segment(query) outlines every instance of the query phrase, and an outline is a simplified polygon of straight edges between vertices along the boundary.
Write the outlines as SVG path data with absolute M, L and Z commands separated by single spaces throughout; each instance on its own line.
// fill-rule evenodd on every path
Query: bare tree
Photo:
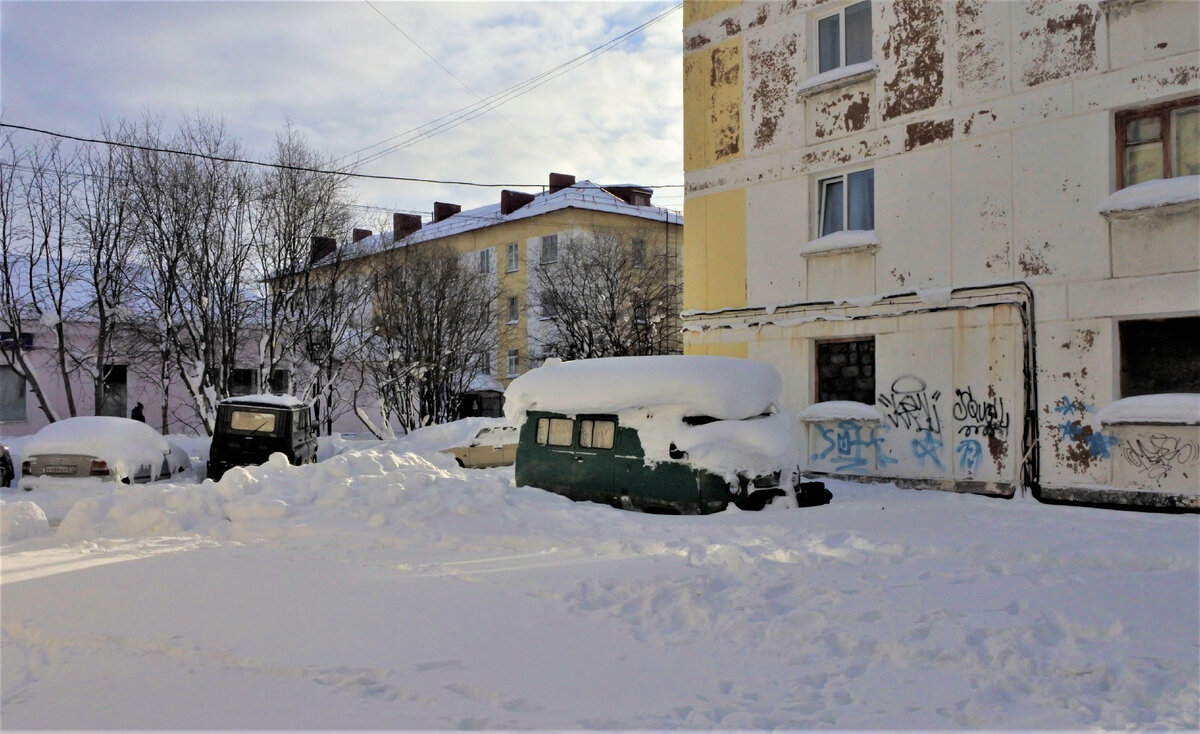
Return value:
M 366 362 L 375 391 L 380 397 L 386 415 L 406 430 L 456 419 L 461 397 L 478 374 L 488 371 L 496 348 L 494 304 L 497 294 L 494 278 L 469 268 L 461 256 L 448 248 L 424 246 L 397 250 L 388 265 L 373 273 L 376 300 L 371 352 Z
M 677 353 L 681 348 L 676 316 L 680 306 L 680 289 L 673 262 L 661 244 L 652 247 L 645 236 L 624 234 L 616 230 L 599 230 L 560 236 L 556 260 L 531 267 L 530 295 L 543 320 L 533 336 L 543 355 L 569 359 Z

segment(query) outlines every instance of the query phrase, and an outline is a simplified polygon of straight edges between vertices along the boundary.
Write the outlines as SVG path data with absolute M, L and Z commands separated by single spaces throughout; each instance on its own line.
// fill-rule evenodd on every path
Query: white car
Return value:
M 446 450 L 453 455 L 460 466 L 468 468 L 485 468 L 512 465 L 515 461 L 518 432 L 517 428 L 507 425 L 498 425 L 483 428 L 478 431 L 470 443 L 464 446 L 454 447 Z
M 65 484 L 72 485 L 84 481 L 142 483 L 172 478 L 191 470 L 191 461 L 186 451 L 167 440 L 154 429 L 141 422 L 126 418 L 93 416 L 69 418 L 49 424 L 24 443 L 19 487 L 25 491 Z

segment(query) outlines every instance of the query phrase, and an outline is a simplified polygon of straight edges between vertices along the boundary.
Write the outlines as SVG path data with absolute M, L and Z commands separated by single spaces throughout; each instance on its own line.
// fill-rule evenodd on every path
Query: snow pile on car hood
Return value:
M 617 414 L 619 424 L 637 429 L 648 463 L 670 460 L 672 446 L 688 453 L 686 462 L 732 480 L 739 474 L 758 474 L 794 466 L 796 447 L 790 418 L 775 407 L 783 381 L 773 366 L 751 360 L 727 357 L 670 355 L 639 357 L 616 357 L 547 364 L 513 380 L 505 394 L 505 413 L 510 424 L 521 426 L 529 409 L 573 415 L 593 413 Z M 718 420 L 699 425 L 687 425 L 684 417 L 707 416 Z

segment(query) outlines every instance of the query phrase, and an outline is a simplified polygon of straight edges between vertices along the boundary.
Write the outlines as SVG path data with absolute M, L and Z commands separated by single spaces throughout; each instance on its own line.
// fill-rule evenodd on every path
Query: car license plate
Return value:
M 76 470 L 74 466 L 54 465 L 44 467 L 44 474 L 61 475 L 71 475 L 75 474 Z

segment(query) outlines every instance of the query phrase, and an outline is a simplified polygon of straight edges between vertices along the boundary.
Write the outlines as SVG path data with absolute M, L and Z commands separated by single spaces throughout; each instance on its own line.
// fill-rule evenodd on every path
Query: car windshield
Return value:
M 229 421 L 229 429 L 235 432 L 275 434 L 277 423 L 277 413 L 240 409 L 231 411 Z

